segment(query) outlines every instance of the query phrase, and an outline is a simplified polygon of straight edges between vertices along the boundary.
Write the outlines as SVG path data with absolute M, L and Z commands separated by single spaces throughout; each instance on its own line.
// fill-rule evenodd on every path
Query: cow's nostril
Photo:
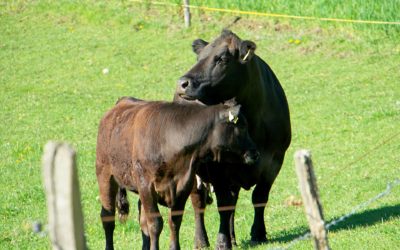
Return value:
M 190 86 L 191 82 L 190 78 L 185 77 L 181 77 L 178 82 L 179 85 L 182 90 L 186 90 L 186 88 L 188 88 Z
M 182 89 L 186 89 L 188 87 L 189 83 L 189 82 L 187 79 L 186 81 L 182 81 L 181 83 L 181 87 Z

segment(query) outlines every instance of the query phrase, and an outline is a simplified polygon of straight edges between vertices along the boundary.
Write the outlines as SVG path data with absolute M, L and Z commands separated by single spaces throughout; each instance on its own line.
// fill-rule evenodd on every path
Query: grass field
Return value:
M 193 11 L 193 27 L 184 30 L 180 8 L 137 4 L 126 1 L 5 1 L 0 6 L 0 149 L 1 153 L 0 238 L 0 249 L 50 249 L 49 237 L 32 232 L 32 223 L 38 221 L 47 224 L 47 214 L 41 172 L 41 159 L 43 147 L 48 140 L 69 141 L 78 151 L 79 177 L 85 221 L 86 236 L 90 249 L 102 249 L 104 245 L 103 230 L 99 218 L 100 206 L 94 165 L 97 128 L 100 117 L 119 97 L 128 95 L 151 100 L 172 100 L 176 81 L 196 61 L 190 46 L 194 38 L 213 39 L 235 16 L 199 11 Z M 315 168 L 326 219 L 330 221 L 349 212 L 359 204 L 385 190 L 387 183 L 400 177 L 400 49 L 398 28 L 326 23 L 245 16 L 232 28 L 240 37 L 257 42 L 257 52 L 274 70 L 286 91 L 292 115 L 293 139 L 280 174 L 272 189 L 265 219 L 271 242 L 261 246 L 251 246 L 248 241 L 253 214 L 249 192 L 241 192 L 236 215 L 236 226 L 239 249 L 262 249 L 287 246 L 290 241 L 306 232 L 307 225 L 302 207 L 287 205 L 287 199 L 300 199 L 294 168 L 293 155 L 298 148 L 312 149 Z M 361 210 L 328 232 L 332 249 L 397 249 L 400 245 L 400 187 L 396 186 L 391 194 Z M 115 244 L 118 249 L 140 249 L 141 239 L 136 210 L 132 209 L 129 222 L 124 225 L 116 223 Z M 189 201 L 181 230 L 182 249 L 191 249 L 193 245 L 193 211 Z M 323 15 L 333 13 L 334 5 L 331 10 L 320 7 L 323 1 L 312 7 L 312 1 L 305 1 L 302 12 L 295 12 L 296 5 L 287 9 L 285 14 Z M 218 216 L 215 203 L 207 209 L 206 224 L 213 249 L 216 237 Z M 390 10 L 369 15 L 340 14 L 336 17 L 400 20 L 398 14 Z M 161 242 L 162 250 L 168 247 L 168 228 L 165 222 Z M 306 240 L 295 244 L 293 249 L 311 249 L 312 241 Z M 398 6 L 399 2 L 392 0 L 374 8 L 391 9 Z M 137 197 L 130 195 L 131 204 L 135 209 Z M 275 11 L 285 9 L 274 1 Z M 101 73 L 107 67 L 109 74 Z M 236 7 L 230 5 L 214 7 Z

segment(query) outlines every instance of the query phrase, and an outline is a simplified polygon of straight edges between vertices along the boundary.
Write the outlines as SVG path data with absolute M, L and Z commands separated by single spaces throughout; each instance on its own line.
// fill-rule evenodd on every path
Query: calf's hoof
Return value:
M 208 239 L 204 238 L 196 238 L 195 240 L 195 244 L 194 249 L 199 249 L 208 248 L 210 245 Z
M 231 241 L 232 246 L 237 246 L 237 243 L 235 238 L 232 238 Z
M 232 244 L 230 239 L 225 235 L 219 233 L 217 237 L 217 239 L 216 250 L 231 250 L 232 248 Z
M 171 244 L 169 249 L 172 250 L 181 250 L 180 246 L 176 244 Z

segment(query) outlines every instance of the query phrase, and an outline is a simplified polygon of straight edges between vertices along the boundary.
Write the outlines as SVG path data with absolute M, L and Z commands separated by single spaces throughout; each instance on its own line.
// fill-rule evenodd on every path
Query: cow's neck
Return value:
M 204 149 L 206 141 L 208 136 L 215 124 L 216 120 L 216 114 L 219 109 L 214 106 L 212 107 L 205 107 L 198 112 L 200 113 L 195 113 L 185 118 L 185 122 L 184 127 L 187 130 L 183 133 L 185 136 L 185 141 L 183 147 L 187 153 L 192 154 L 196 151 L 196 154 L 200 155 L 204 154 Z
M 251 125 L 257 124 L 259 119 L 262 114 L 260 114 L 260 107 L 265 107 L 266 96 L 265 89 L 259 83 L 263 81 L 263 76 L 260 72 L 259 65 L 256 61 L 260 59 L 256 56 L 244 66 L 244 74 L 245 76 L 243 85 L 245 86 L 237 97 L 238 103 L 242 105 L 242 110 Z

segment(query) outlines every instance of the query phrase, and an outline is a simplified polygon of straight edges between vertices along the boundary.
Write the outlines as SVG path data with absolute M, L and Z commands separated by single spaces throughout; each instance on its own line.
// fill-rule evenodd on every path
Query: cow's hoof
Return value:
M 265 226 L 261 225 L 263 226 L 257 225 L 253 225 L 251 229 L 251 242 L 256 243 L 258 244 L 267 242 L 267 234 L 265 228 Z
M 232 244 L 230 240 L 227 236 L 222 234 L 218 234 L 217 239 L 216 250 L 231 250 L 232 248 Z
M 268 240 L 266 236 L 267 235 L 261 235 L 263 236 L 259 235 L 261 236 L 251 236 L 251 243 L 254 244 L 259 244 L 266 243 Z

